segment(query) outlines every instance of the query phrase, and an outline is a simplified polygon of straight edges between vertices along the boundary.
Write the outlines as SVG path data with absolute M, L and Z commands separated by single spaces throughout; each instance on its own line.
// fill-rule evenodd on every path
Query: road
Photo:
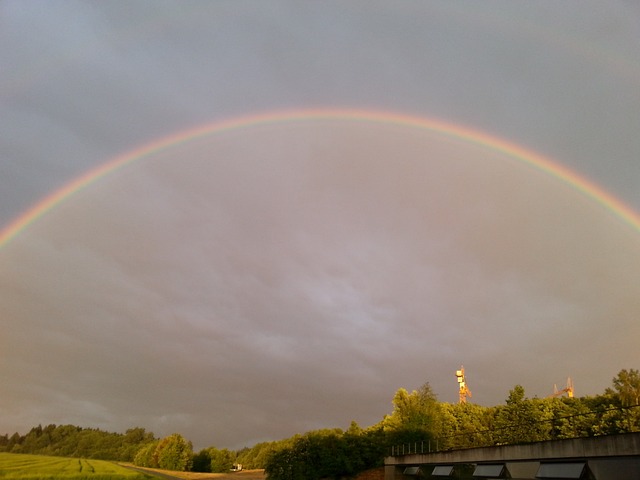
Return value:
M 123 464 L 118 464 L 121 466 L 128 469 L 138 471 L 147 474 L 155 476 L 159 478 L 170 480 L 181 480 L 180 477 L 173 476 L 165 473 L 156 471 L 149 469 L 141 468 Z
M 136 467 L 130 464 L 120 464 L 121 466 L 144 473 L 168 480 L 263 480 L 266 478 L 263 470 L 244 470 L 239 472 L 227 473 L 208 473 L 186 472 L 178 472 L 155 469 Z

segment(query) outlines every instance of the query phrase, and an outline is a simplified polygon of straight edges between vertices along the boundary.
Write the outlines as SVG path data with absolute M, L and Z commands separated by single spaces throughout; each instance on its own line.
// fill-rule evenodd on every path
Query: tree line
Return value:
M 35 426 L 26 434 L 0 435 L 0 451 L 131 462 L 139 466 L 184 471 L 207 472 L 228 472 L 236 463 L 248 468 L 264 468 L 270 480 L 311 480 L 325 478 L 346 478 L 368 469 L 381 466 L 386 455 L 402 453 L 402 449 L 443 450 L 529 442 L 640 431 L 640 374 L 637 369 L 621 370 L 613 379 L 612 386 L 599 395 L 574 398 L 527 398 L 523 386 L 517 385 L 510 391 L 503 405 L 485 407 L 471 403 L 453 404 L 440 402 L 428 383 L 413 392 L 400 387 L 392 399 L 393 410 L 374 425 L 363 429 L 353 421 L 346 431 L 338 428 L 318 430 L 295 435 L 291 438 L 262 443 L 236 451 L 211 446 L 194 453 L 192 443 L 177 433 L 160 438 L 140 427 L 131 428 L 122 434 L 68 425 Z
M 392 398 L 393 411 L 377 424 L 363 430 L 353 423 L 347 432 L 336 430 L 323 430 L 295 436 L 271 446 L 272 452 L 265 457 L 263 466 L 270 480 L 294 480 L 349 477 L 357 472 L 382 465 L 384 456 L 404 452 L 447 450 L 611 434 L 640 431 L 640 373 L 636 370 L 621 370 L 613 380 L 612 386 L 599 395 L 580 397 L 527 398 L 522 385 L 516 385 L 509 393 L 504 405 L 486 407 L 470 403 L 453 404 L 440 402 L 428 383 L 411 392 L 401 387 Z
M 21 435 L 16 432 L 10 436 L 6 434 L 0 436 L 0 452 L 22 453 L 107 460 L 132 461 L 140 446 L 154 439 L 153 433 L 148 432 L 143 428 L 131 428 L 124 434 L 106 432 L 98 429 L 86 428 L 70 425 L 59 425 L 51 424 L 44 427 L 40 425 L 34 427 L 25 435 Z

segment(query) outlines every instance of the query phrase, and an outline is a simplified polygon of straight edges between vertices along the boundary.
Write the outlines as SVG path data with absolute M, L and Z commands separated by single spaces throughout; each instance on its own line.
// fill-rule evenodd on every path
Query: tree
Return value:
M 346 433 L 350 435 L 352 435 L 357 436 L 362 435 L 363 431 L 362 429 L 356 421 L 352 420 L 348 429 Z
M 545 440 L 549 438 L 549 430 L 550 424 L 544 422 L 546 419 L 543 413 L 542 402 L 526 399 L 524 388 L 520 385 L 516 385 L 509 393 L 505 406 L 499 407 L 496 414 L 495 425 L 498 443 L 506 443 L 513 444 Z
M 425 383 L 422 387 L 409 393 L 406 389 L 400 388 L 393 397 L 394 410 L 391 415 L 387 416 L 383 419 L 383 428 L 389 435 L 391 443 L 415 442 L 437 437 L 441 434 L 443 418 L 441 408 L 429 384 Z
M 23 439 L 16 431 L 9 439 L 7 445 L 7 450 L 8 452 L 19 453 L 21 452 L 21 443 Z
M 137 452 L 134 457 L 133 461 L 135 465 L 143 467 L 154 468 L 158 467 L 157 459 L 154 455 L 159 444 L 159 440 L 155 440 L 141 447 Z
M 385 454 L 388 450 L 383 430 L 381 426 L 368 427 L 365 431 L 352 421 L 351 427 L 344 434 L 342 439 L 345 456 L 344 462 L 345 466 L 345 474 L 350 475 L 354 475 L 365 470 L 382 466 Z
M 166 437 L 159 442 L 153 456 L 157 459 L 158 467 L 166 470 L 185 471 L 190 470 L 193 458 L 193 451 L 191 442 L 186 441 L 182 435 L 175 433 Z
M 349 478 L 364 470 L 382 465 L 385 451 L 384 438 L 381 428 L 360 429 L 353 421 L 346 434 L 339 429 L 327 429 L 308 432 L 303 435 L 297 435 L 285 441 L 278 442 L 278 446 L 270 452 L 265 463 L 265 471 L 269 480 L 309 480 Z
M 265 473 L 270 480 L 307 480 L 305 469 L 305 461 L 298 443 L 301 437 L 297 435 L 285 441 L 279 442 L 277 448 L 270 452 L 265 462 Z
M 144 445 L 154 441 L 154 434 L 150 432 L 146 432 L 144 428 L 136 427 L 127 430 L 123 438 L 121 438 L 121 443 L 118 451 L 117 458 L 118 460 L 132 462 L 138 450 Z
M 276 441 L 271 442 L 265 442 L 259 443 L 250 448 L 242 449 L 238 454 L 236 461 L 241 464 L 246 468 L 253 469 L 260 469 L 265 468 L 265 464 L 270 454 L 271 454 L 277 449 L 280 442 Z
M 579 434 L 581 426 L 580 417 L 582 413 L 581 407 L 583 405 L 578 398 L 564 398 L 557 397 L 553 398 L 547 398 L 543 400 L 545 407 L 549 412 L 549 428 L 550 440 L 574 438 L 580 436 L 587 436 Z
M 209 449 L 210 463 L 210 472 L 215 473 L 222 473 L 229 472 L 233 466 L 235 458 L 235 454 L 227 449 L 222 449 L 220 450 L 213 447 Z
M 483 407 L 479 405 L 470 403 L 458 403 L 454 404 L 442 404 L 443 419 L 443 434 L 440 442 L 440 446 L 446 448 L 467 448 L 493 445 L 491 437 L 491 431 L 494 409 L 489 407 Z
M 633 369 L 628 370 L 624 369 L 619 372 L 617 376 L 613 378 L 613 386 L 622 406 L 627 406 L 640 405 L 640 371 Z
M 208 449 L 204 449 L 194 455 L 192 465 L 192 471 L 196 472 L 211 473 L 211 457 Z

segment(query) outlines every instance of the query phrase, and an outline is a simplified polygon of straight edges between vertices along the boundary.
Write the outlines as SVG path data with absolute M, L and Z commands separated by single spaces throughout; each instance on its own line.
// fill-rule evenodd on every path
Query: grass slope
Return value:
M 34 480 L 145 480 L 156 478 L 139 472 L 132 471 L 108 461 L 35 455 L 8 453 L 0 453 L 0 479 Z

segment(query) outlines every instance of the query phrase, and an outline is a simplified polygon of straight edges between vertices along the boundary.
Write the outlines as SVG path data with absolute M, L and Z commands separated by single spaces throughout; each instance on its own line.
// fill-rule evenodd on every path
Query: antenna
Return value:
M 459 403 L 466 403 L 468 397 L 472 398 L 472 393 L 468 387 L 466 381 L 464 368 L 461 364 L 460 370 L 456 370 L 456 375 L 459 386 Z
M 566 387 L 560 390 L 559 391 L 556 384 L 554 384 L 554 390 L 553 394 L 550 395 L 546 398 L 552 398 L 560 396 L 562 396 L 565 392 L 569 398 L 573 398 L 574 394 L 574 389 L 573 382 L 571 378 L 572 377 L 568 377 Z

